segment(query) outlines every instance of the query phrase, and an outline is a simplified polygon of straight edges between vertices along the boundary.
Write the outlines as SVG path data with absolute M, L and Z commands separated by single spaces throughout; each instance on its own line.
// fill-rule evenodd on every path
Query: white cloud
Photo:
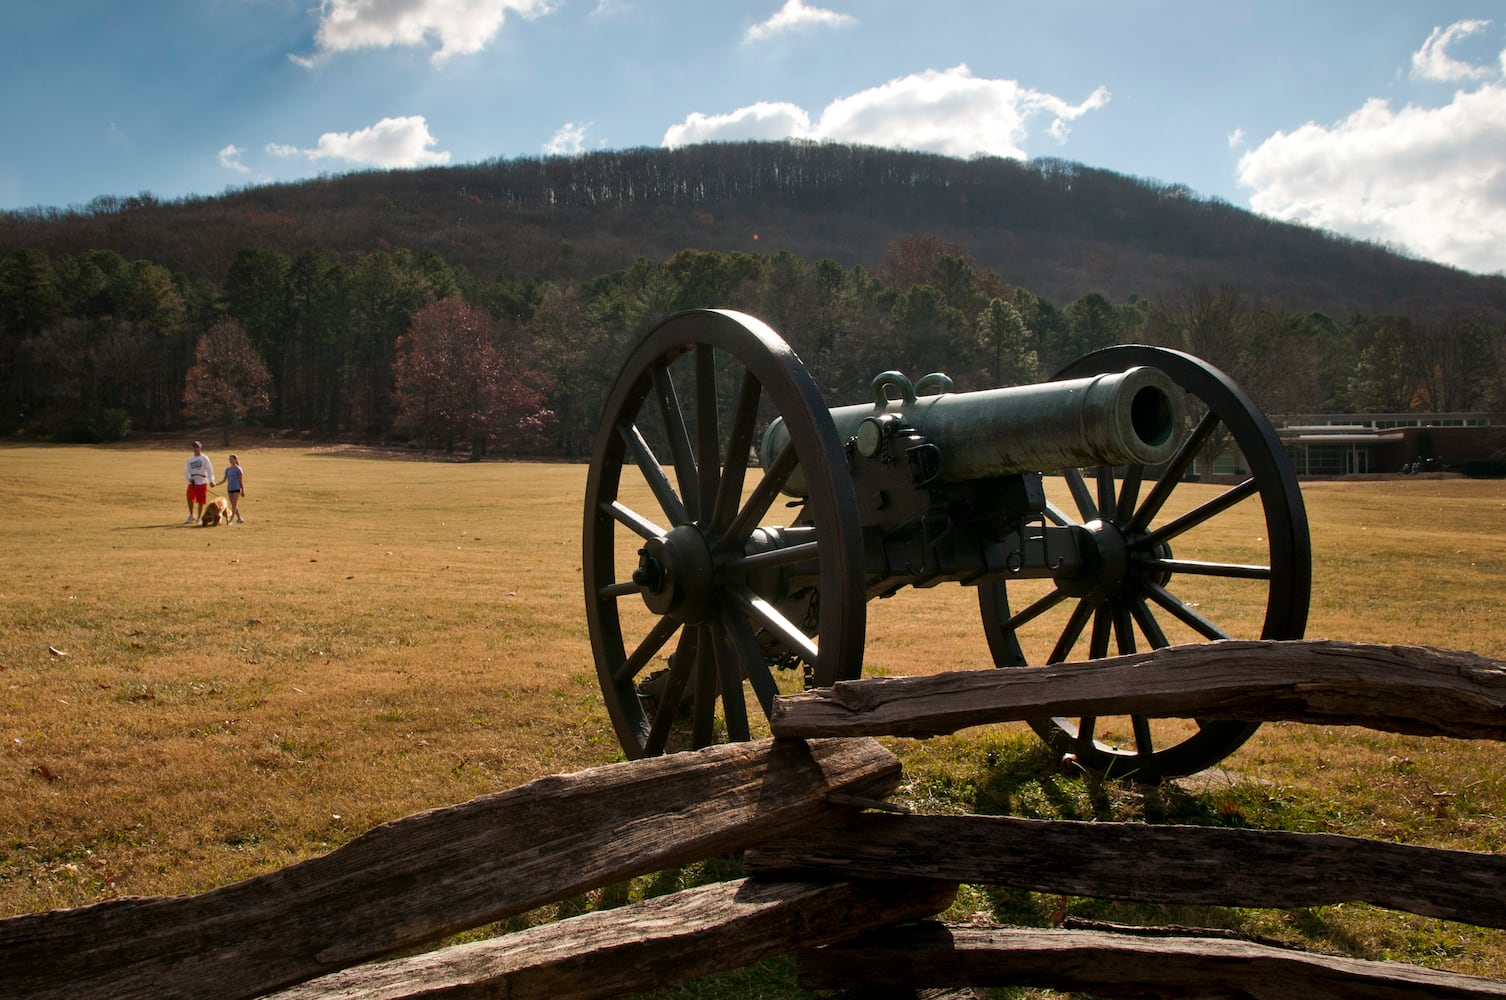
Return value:
M 791 32 L 817 28 L 840 28 L 856 24 L 856 19 L 852 16 L 821 8 L 807 7 L 802 0 L 786 0 L 783 6 L 765 21 L 751 26 L 744 35 L 744 42 L 751 44 Z
M 239 147 L 234 144 L 227 144 L 218 153 L 218 160 L 221 167 L 238 173 L 250 173 L 250 168 L 240 161 L 241 151 Z
M 1492 24 L 1487 20 L 1466 20 L 1453 23 L 1446 28 L 1435 27 L 1420 49 L 1412 55 L 1411 77 L 1417 79 L 1450 82 L 1489 78 L 1494 72 L 1491 68 L 1473 65 L 1455 59 L 1448 55 L 1447 49 L 1455 41 L 1480 31 Z M 1502 58 L 1506 61 L 1506 52 L 1502 52 Z
M 684 122 L 669 127 L 661 145 L 672 148 L 695 143 L 736 140 L 774 140 L 786 138 L 813 138 L 809 116 L 794 104 L 761 102 L 725 115 L 705 115 L 698 112 L 690 114 Z
M 407 116 L 395 118 L 385 118 L 369 128 L 347 133 L 332 132 L 321 134 L 315 148 L 305 149 L 284 144 L 268 144 L 265 148 L 269 154 L 281 157 L 303 156 L 312 161 L 334 159 L 362 166 L 392 169 L 448 164 L 451 156 L 450 152 L 430 150 L 436 143 L 423 116 Z
M 1074 120 L 1109 103 L 1110 93 L 1101 86 L 1079 104 L 1021 86 L 1017 81 L 974 78 L 964 64 L 945 71 L 931 70 L 897 79 L 830 103 L 814 123 L 804 109 L 788 103 L 760 103 L 723 115 L 692 114 L 667 130 L 662 144 L 670 148 L 697 142 L 794 138 L 838 141 L 928 151 L 963 157 L 980 153 L 1025 159 L 1024 147 L 1036 119 L 1048 118 L 1047 132 L 1064 142 Z
M 1309 123 L 1291 132 L 1278 132 L 1239 159 L 1238 180 L 1254 191 L 1249 202 L 1256 212 L 1384 243 L 1403 246 L 1417 254 L 1480 273 L 1506 271 L 1506 86 L 1496 82 L 1456 93 L 1449 104 L 1434 109 L 1409 105 L 1394 111 L 1385 100 L 1373 99 L 1332 127 Z
M 1227 139 L 1229 149 L 1235 149 L 1244 145 L 1246 140 L 1246 135 L 1243 129 L 1236 127 L 1230 134 Z
M 578 124 L 568 121 L 559 128 L 543 148 L 544 153 L 552 155 L 574 155 L 583 152 L 585 136 L 593 123 Z
M 552 0 L 320 0 L 320 22 L 314 38 L 320 53 L 335 53 L 360 49 L 399 46 L 425 46 L 439 42 L 430 60 L 437 65 L 455 55 L 477 53 L 493 40 L 510 12 L 529 19 L 549 12 Z M 295 56 L 296 61 L 308 66 L 311 60 Z

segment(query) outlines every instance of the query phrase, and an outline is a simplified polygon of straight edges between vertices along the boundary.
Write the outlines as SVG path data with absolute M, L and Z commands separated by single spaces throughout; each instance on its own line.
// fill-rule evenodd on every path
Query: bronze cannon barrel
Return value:
M 901 422 L 915 429 L 940 450 L 942 476 L 952 483 L 1026 472 L 1048 472 L 1071 467 L 1163 464 L 1174 455 L 1187 433 L 1181 392 L 1167 375 L 1153 367 L 1134 367 L 1118 373 L 970 392 L 952 392 L 946 376 L 926 376 L 919 385 L 942 385 L 941 393 L 918 396 L 907 377 L 891 371 L 874 378 L 874 402 L 840 407 L 830 410 L 840 440 L 853 440 L 860 450 L 880 436 L 886 423 Z M 764 433 L 759 457 L 767 470 L 789 439 L 781 420 L 775 420 Z M 785 492 L 799 497 L 804 494 L 804 480 L 798 468 L 786 484 Z

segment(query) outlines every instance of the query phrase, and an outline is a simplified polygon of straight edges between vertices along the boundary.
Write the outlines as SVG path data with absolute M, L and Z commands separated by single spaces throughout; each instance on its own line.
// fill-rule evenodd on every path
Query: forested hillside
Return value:
M 225 421 L 371 438 L 412 437 L 436 446 L 581 455 L 618 360 L 649 326 L 675 309 L 706 305 L 737 307 L 763 317 L 791 341 L 836 400 L 862 399 L 867 378 L 883 369 L 950 372 L 962 387 L 1031 379 L 1093 347 L 1136 339 L 1184 347 L 1231 370 L 1268 410 L 1506 408 L 1506 282 L 1400 257 L 1384 249 L 1269 221 L 1181 190 L 1056 161 L 968 160 L 828 144 L 768 143 L 617 152 L 405 172 L 365 173 L 163 204 L 145 195 L 72 209 L 0 213 L 0 432 L 83 439 Z M 515 393 L 476 390 L 441 415 L 416 401 L 469 379 L 512 380 Z M 233 393 L 235 379 L 266 391 Z

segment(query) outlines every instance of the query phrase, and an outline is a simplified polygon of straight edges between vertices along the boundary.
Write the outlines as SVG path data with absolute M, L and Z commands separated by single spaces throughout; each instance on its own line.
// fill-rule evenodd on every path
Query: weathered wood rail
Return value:
M 1228 640 L 1214 643 L 1172 647 L 1089 662 L 1068 663 L 1014 671 L 960 671 L 928 676 L 849 681 L 778 700 L 770 724 L 775 735 L 801 738 L 868 735 L 935 736 L 986 723 L 1067 716 L 1132 715 L 1352 725 L 1414 735 L 1506 740 L 1506 678 L 1500 663 L 1473 654 L 1413 646 L 1387 646 L 1323 640 L 1282 642 Z
M 864 811 L 900 785 L 900 762 L 870 738 L 761 741 L 565 774 L 379 826 L 325 856 L 193 897 L 127 899 L 0 920 L 0 998 L 83 998 L 604 997 L 651 989 L 792 952 L 808 988 L 915 988 L 1036 984 L 1109 996 L 1506 997 L 1506 982 L 1145 928 L 1128 931 L 961 927 L 909 922 L 945 911 L 959 882 L 1148 902 L 1283 907 L 1354 901 L 1489 927 L 1506 927 L 1506 857 L 1377 842 L 1336 835 Z M 1506 732 L 1506 664 L 1447 651 L 1339 643 L 1216 643 L 1108 660 L 1084 669 L 1047 668 L 857 681 L 780 701 L 774 731 L 946 732 L 962 726 L 1047 715 L 1150 714 L 1294 719 L 1500 740 Z M 453 934 L 639 875 L 741 852 L 745 877 L 463 945 L 375 961 Z

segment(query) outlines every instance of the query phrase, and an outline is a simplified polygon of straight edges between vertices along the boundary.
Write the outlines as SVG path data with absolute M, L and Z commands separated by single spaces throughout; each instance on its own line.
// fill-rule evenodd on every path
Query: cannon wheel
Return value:
M 1052 506 L 1045 515 L 1057 524 L 1077 524 L 1122 546 L 1112 580 L 1057 579 L 1044 595 L 1012 611 L 1007 583 L 980 586 L 980 603 L 987 640 L 997 667 L 1027 666 L 1020 635 L 1028 626 L 1055 640 L 1045 663 L 1069 661 L 1085 636 L 1087 659 L 1136 652 L 1138 636 L 1155 649 L 1177 642 L 1254 637 L 1255 618 L 1236 626 L 1231 602 L 1199 600 L 1210 585 L 1239 592 L 1234 601 L 1265 602 L 1259 638 L 1298 639 L 1304 634 L 1311 588 L 1311 551 L 1305 509 L 1297 482 L 1270 423 L 1227 375 L 1199 359 L 1175 350 L 1125 345 L 1088 354 L 1057 373 L 1058 380 L 1117 371 L 1136 365 L 1157 366 L 1185 391 L 1193 432 L 1156 482 L 1147 483 L 1145 467 L 1129 466 L 1119 478 L 1111 468 L 1064 470 L 1078 518 Z M 1055 749 L 1092 772 L 1149 781 L 1194 773 L 1220 761 L 1247 740 L 1259 724 L 1212 720 L 1158 722 L 1131 716 L 1128 731 L 1109 737 L 1096 718 L 1036 720 L 1033 727 Z M 1248 479 L 1214 492 L 1188 482 L 1194 459 L 1210 443 L 1231 439 L 1237 444 L 1250 471 Z M 1263 537 L 1238 536 L 1236 507 L 1256 497 L 1265 515 Z M 1175 504 L 1173 495 L 1183 484 L 1193 506 Z
M 619 740 L 630 759 L 751 738 L 745 681 L 767 718 L 777 691 L 774 663 L 803 666 L 807 683 L 822 686 L 860 675 L 866 618 L 861 531 L 855 494 L 831 417 L 812 378 L 785 341 L 754 317 L 730 311 L 700 310 L 674 315 L 654 329 L 628 358 L 606 404 L 588 476 L 583 527 L 583 575 L 589 631 L 600 685 Z M 803 529 L 775 544 L 760 530 L 797 463 L 809 495 L 789 522 Z M 757 433 L 775 416 L 783 417 L 792 442 L 766 472 L 747 473 Z M 819 589 L 800 594 L 771 593 L 769 581 L 796 566 L 819 567 Z M 666 669 L 651 671 L 661 652 L 671 651 Z

